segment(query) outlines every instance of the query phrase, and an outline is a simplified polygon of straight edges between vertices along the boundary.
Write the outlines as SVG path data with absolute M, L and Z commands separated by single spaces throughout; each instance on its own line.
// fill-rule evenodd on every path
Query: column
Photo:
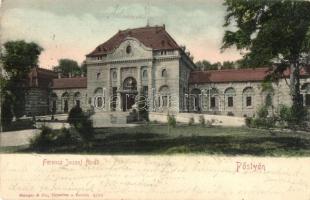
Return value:
M 121 111 L 122 109 L 121 102 L 122 104 L 121 95 L 120 91 L 122 90 L 121 75 L 121 70 L 120 66 L 117 70 L 117 85 L 118 89 L 117 94 L 117 104 L 116 109 L 117 111 Z

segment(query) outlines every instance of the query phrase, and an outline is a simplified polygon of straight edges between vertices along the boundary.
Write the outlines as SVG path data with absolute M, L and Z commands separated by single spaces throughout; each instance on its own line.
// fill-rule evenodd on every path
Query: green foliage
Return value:
M 176 120 L 174 115 L 168 115 L 167 117 L 168 121 L 168 126 L 170 127 L 174 127 L 172 128 L 176 127 Z
M 263 106 L 259 108 L 257 112 L 258 118 L 267 118 L 268 114 L 268 110 L 267 106 Z
M 204 71 L 211 70 L 217 70 L 218 68 L 218 66 L 214 64 L 211 64 L 209 61 L 205 60 L 201 60 L 203 61 L 199 61 L 195 63 L 198 68 L 199 69 Z
M 195 123 L 194 120 L 194 118 L 192 116 L 189 120 L 189 121 L 188 125 L 191 126 Z
M 43 49 L 37 44 L 32 42 L 28 43 L 22 40 L 16 41 L 9 41 L 4 44 L 4 52 L 1 58 L 1 62 L 3 63 L 3 67 L 9 75 L 9 79 L 4 82 L 6 83 L 1 82 L 2 89 L 6 92 L 4 93 L 10 94 L 11 98 L 11 104 L 13 113 L 17 118 L 21 117 L 24 113 L 25 107 L 25 96 L 26 90 L 25 83 L 26 85 L 27 76 L 30 71 L 30 69 L 37 66 L 38 60 L 40 54 Z
M 199 123 L 203 126 L 205 126 L 206 122 L 206 121 L 203 115 L 200 115 L 199 118 Z
M 1 107 L 1 123 L 3 127 L 4 130 L 8 128 L 11 125 L 13 117 L 12 109 L 11 105 L 12 101 L 10 97 L 7 95 L 5 95 L 2 100 L 3 101 Z
M 238 29 L 232 30 L 227 30 L 223 38 L 223 43 L 222 50 L 234 46 L 238 49 L 246 52 L 243 58 L 245 64 L 253 67 L 268 66 L 277 66 L 272 74 L 283 74 L 283 71 L 289 67 L 293 68 L 290 80 L 291 94 L 294 106 L 298 113 L 302 110 L 300 95 L 300 87 L 299 83 L 300 75 L 299 69 L 303 58 L 309 56 L 310 48 L 310 1 L 296 1 L 286 0 L 280 1 L 258 0 L 247 1 L 237 0 L 225 0 L 224 4 L 227 8 L 224 27 L 228 27 L 232 25 Z M 282 77 L 272 75 L 270 77 Z
M 40 54 L 43 49 L 37 44 L 33 42 L 28 43 L 22 40 L 17 40 L 19 41 L 9 41 L 4 44 L 4 49 L 5 49 L 4 53 L 1 58 L 1 60 L 3 64 L 4 69 L 8 72 L 10 76 L 15 77 L 21 79 L 25 78 L 25 75 L 27 75 L 31 68 L 37 66 L 38 60 Z
M 70 76 L 68 75 L 75 76 L 80 75 L 86 71 L 86 67 L 85 63 L 81 65 L 84 67 L 82 68 L 80 68 L 77 62 L 73 60 L 69 59 L 60 59 L 58 62 L 58 66 L 54 67 L 54 69 L 53 70 L 62 74 L 63 76 L 68 77 Z
M 234 69 L 235 67 L 235 63 L 231 61 L 224 61 L 222 65 L 221 69 Z
M 88 115 L 85 114 L 79 106 L 74 106 L 70 111 L 68 117 L 68 123 L 74 127 L 77 130 L 81 137 L 83 141 L 87 143 L 92 139 L 93 139 L 94 134 L 94 130 L 92 125 L 92 121 L 90 120 Z
M 30 139 L 30 148 L 35 150 L 44 151 L 48 150 L 49 148 L 53 147 L 55 141 L 57 137 L 56 133 L 50 128 L 45 126 L 41 127 L 41 132 L 33 138 Z

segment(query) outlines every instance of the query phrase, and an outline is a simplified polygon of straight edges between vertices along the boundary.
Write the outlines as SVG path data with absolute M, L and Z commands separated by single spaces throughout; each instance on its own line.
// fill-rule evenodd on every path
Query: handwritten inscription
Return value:
M 304 198 L 310 195 L 309 169 L 301 164 L 310 160 L 300 161 L 294 158 L 291 162 L 280 159 L 273 163 L 264 158 L 259 158 L 259 162 L 252 158 L 235 158 L 211 156 L 102 156 L 80 155 L 13 155 L 1 155 L 1 174 L 0 179 L 1 183 L 0 192 L 5 199 L 53 200 L 120 199 L 145 199 L 150 196 L 154 199 L 192 199 L 186 197 L 196 197 L 193 199 L 223 199 L 223 195 L 232 199 L 263 199 L 267 196 L 273 199 L 280 199 L 285 192 L 289 196 L 293 196 L 300 200 L 309 200 Z M 24 165 L 15 163 L 31 163 L 31 165 Z M 295 163 L 283 168 L 290 163 Z M 234 184 L 230 184 L 233 179 Z

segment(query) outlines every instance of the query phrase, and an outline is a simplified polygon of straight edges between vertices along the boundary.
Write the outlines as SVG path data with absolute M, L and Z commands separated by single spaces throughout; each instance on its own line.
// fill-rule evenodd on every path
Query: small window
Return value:
M 147 75 L 147 70 L 143 70 L 142 76 L 143 78 L 147 78 L 148 74 Z
M 117 79 L 117 72 L 115 70 L 112 75 L 113 79 Z
M 97 97 L 97 107 L 100 107 L 98 108 L 102 107 L 103 103 L 102 97 Z
M 233 107 L 233 97 L 228 97 L 228 107 Z
M 215 97 L 211 97 L 211 108 L 217 107 L 216 106 L 216 98 Z
M 80 100 L 76 100 L 76 106 L 79 107 L 80 107 Z
M 305 97 L 305 106 L 310 106 L 310 94 L 306 94 Z
M 143 86 L 143 95 L 146 96 L 148 95 L 148 86 Z
M 248 107 L 252 106 L 252 97 L 248 96 L 250 97 L 246 97 L 246 106 Z
M 168 101 L 166 100 L 168 100 L 167 97 L 168 96 L 162 96 L 162 105 L 163 107 L 167 107 L 168 105 Z
M 129 54 L 130 54 L 132 50 L 130 45 L 128 45 L 126 49 L 126 53 Z
M 101 73 L 97 73 L 97 76 L 96 76 L 98 80 L 100 77 Z
M 162 71 L 162 77 L 167 77 L 167 71 L 168 70 L 164 69 Z

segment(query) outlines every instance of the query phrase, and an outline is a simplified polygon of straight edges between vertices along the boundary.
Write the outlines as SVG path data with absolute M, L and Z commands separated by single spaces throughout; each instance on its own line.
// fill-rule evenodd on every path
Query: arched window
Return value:
M 192 102 L 191 101 L 192 106 L 190 107 L 192 107 L 194 111 L 199 111 L 197 112 L 201 111 L 201 103 L 202 99 L 201 90 L 197 88 L 193 88 L 195 89 L 192 89 L 190 96 L 192 98 L 190 98 Z
M 105 107 L 105 101 L 104 97 L 103 90 L 102 88 L 97 88 L 94 93 L 94 105 L 97 109 L 101 109 Z
M 129 77 L 125 79 L 123 83 L 123 89 L 126 90 L 137 90 L 137 84 L 136 80 L 132 77 Z
M 303 96 L 304 105 L 308 107 L 310 107 L 310 83 L 304 83 L 301 88 L 301 92 Z
M 165 85 L 165 86 L 160 87 L 159 92 L 160 95 L 158 105 L 160 106 L 158 107 L 163 107 L 165 108 L 169 106 L 170 106 L 170 101 L 169 103 L 170 97 L 169 99 L 170 95 L 170 92 L 169 87 Z
M 129 44 L 126 48 L 126 53 L 129 54 L 131 53 L 132 49 L 130 45 Z
M 161 75 L 163 77 L 167 77 L 167 70 L 165 69 L 163 69 Z
M 69 99 L 69 94 L 66 92 L 62 94 L 62 105 L 64 113 L 68 113 L 69 109 L 68 101 Z
M 236 94 L 235 89 L 231 87 L 229 88 L 227 88 L 224 93 L 225 94 L 225 98 L 226 106 L 229 107 L 233 107 L 234 105 L 234 98 Z
M 148 76 L 146 68 L 144 71 L 143 69 L 142 76 L 144 79 L 147 79 Z
M 76 106 L 80 107 L 80 102 L 81 96 L 80 92 L 76 92 L 74 95 L 74 99 L 75 103 Z
M 115 81 L 117 78 L 117 72 L 115 71 L 113 71 L 112 76 Z
M 253 106 L 253 102 L 254 90 L 252 87 L 246 87 L 243 91 L 243 103 L 244 107 L 251 107 Z
M 98 78 L 99 80 L 101 73 L 98 72 L 96 76 L 97 80 Z

